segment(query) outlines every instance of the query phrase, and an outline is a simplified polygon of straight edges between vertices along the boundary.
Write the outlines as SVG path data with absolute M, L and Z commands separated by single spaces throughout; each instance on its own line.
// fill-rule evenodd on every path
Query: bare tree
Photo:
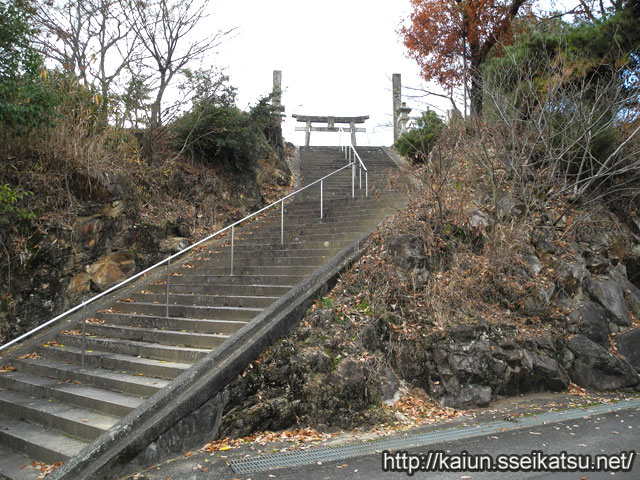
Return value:
M 130 24 L 146 53 L 144 64 L 158 75 L 155 79 L 155 98 L 151 104 L 150 125 L 152 130 L 162 124 L 164 119 L 163 98 L 169 85 L 176 75 L 191 62 L 201 59 L 203 55 L 218 46 L 221 42 L 233 29 L 225 31 L 221 30 L 196 37 L 197 27 L 206 16 L 205 10 L 206 2 L 197 3 L 193 0 L 156 0 L 145 2 L 130 0 L 131 19 Z
M 91 28 L 90 23 L 91 19 L 88 13 L 87 4 L 83 1 L 73 2 L 69 0 L 58 2 L 41 1 L 37 6 L 36 17 L 41 34 L 37 41 L 40 50 L 46 58 L 56 61 L 66 72 L 71 72 L 88 84 L 88 54 Z
M 127 15 L 122 0 L 64 0 L 60 2 L 41 2 L 37 9 L 37 17 L 41 30 L 40 47 L 45 56 L 56 61 L 67 71 L 72 72 L 84 81 L 85 85 L 94 85 L 99 89 L 103 101 L 102 106 L 105 117 L 108 109 L 108 101 L 112 86 L 123 70 L 131 61 L 136 51 L 136 37 L 130 33 L 126 19 Z
M 137 39 L 131 36 L 127 27 L 126 14 L 123 8 L 123 3 L 119 0 L 91 0 L 93 4 L 93 16 L 95 28 L 92 33 L 98 40 L 96 47 L 98 69 L 93 70 L 90 63 L 91 74 L 98 79 L 103 99 L 103 106 L 106 110 L 108 96 L 111 85 L 120 75 L 123 69 L 127 67 L 136 53 Z M 107 64 L 110 52 L 115 49 L 119 58 L 112 63 L 111 69 Z

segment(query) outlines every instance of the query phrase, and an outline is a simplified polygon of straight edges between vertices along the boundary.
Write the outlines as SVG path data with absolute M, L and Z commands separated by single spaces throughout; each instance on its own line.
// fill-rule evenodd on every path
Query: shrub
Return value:
M 522 196 L 536 202 L 543 199 L 531 195 L 532 190 L 527 184 L 527 178 L 535 178 L 537 191 L 544 192 L 545 201 L 568 194 L 575 200 L 587 194 L 619 200 L 620 195 L 636 196 L 640 170 L 638 158 L 640 131 L 638 119 L 633 113 L 637 111 L 639 87 L 633 80 L 634 56 L 621 50 L 622 42 L 607 44 L 604 39 L 614 40 L 610 30 L 622 20 L 621 13 L 599 24 L 571 25 L 560 22 L 541 28 L 533 29 L 511 46 L 503 47 L 500 57 L 489 60 L 485 66 L 484 85 L 486 96 L 485 124 L 494 124 L 504 134 L 487 136 L 491 143 L 489 152 L 496 152 L 509 175 L 521 185 Z
M 9 184 L 0 185 L 0 224 L 8 225 L 20 220 L 28 220 L 34 217 L 34 215 L 28 207 L 20 207 L 18 204 L 26 198 L 33 195 L 33 193 L 29 191 L 25 191 L 19 188 L 12 188 Z
M 241 111 L 235 104 L 235 95 L 227 90 L 222 94 L 210 96 L 202 99 L 189 111 L 176 121 L 172 127 L 177 135 L 179 149 L 189 156 L 206 162 L 220 164 L 242 170 L 251 168 L 259 158 L 265 154 L 268 148 L 266 134 L 275 114 L 263 98 L 250 112 Z
M 53 113 L 54 96 L 48 87 L 46 70 L 43 70 L 42 60 L 32 45 L 35 30 L 31 24 L 31 5 L 26 1 L 17 0 L 8 2 L 0 2 L 0 122 L 5 130 L 12 129 L 20 133 L 47 122 Z
M 394 146 L 400 154 L 408 157 L 415 161 L 424 162 L 426 161 L 433 146 L 444 126 L 443 122 L 434 111 L 428 110 L 421 115 L 421 117 L 415 120 L 415 127 L 404 133 L 399 137 Z

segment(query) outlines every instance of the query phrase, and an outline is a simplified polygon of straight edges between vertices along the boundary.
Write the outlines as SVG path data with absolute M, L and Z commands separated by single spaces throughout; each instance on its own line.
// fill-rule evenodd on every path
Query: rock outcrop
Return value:
M 620 358 L 615 356 L 606 349 L 590 340 L 585 336 L 579 335 L 569 340 L 567 347 L 575 357 L 570 373 L 572 381 L 585 388 L 600 390 L 610 390 L 638 386 L 640 378 L 631 365 Z
M 639 373 L 640 371 L 640 327 L 626 331 L 616 337 L 616 345 L 619 352 Z

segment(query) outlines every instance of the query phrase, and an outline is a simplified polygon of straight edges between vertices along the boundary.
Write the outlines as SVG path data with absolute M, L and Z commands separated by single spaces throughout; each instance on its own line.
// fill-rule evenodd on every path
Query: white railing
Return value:
M 87 306 L 158 268 L 166 265 L 166 317 L 169 317 L 169 305 L 171 262 L 178 257 L 221 234 L 230 230 L 231 237 L 230 244 L 230 275 L 233 276 L 234 268 L 234 239 L 236 226 L 280 204 L 280 238 L 282 245 L 284 241 L 284 202 L 289 199 L 315 185 L 320 184 L 320 219 L 324 217 L 323 192 L 323 181 L 347 168 L 352 166 L 352 197 L 355 197 L 355 167 L 357 158 L 362 169 L 364 165 L 352 146 L 353 154 L 344 154 L 348 161 L 346 165 L 317 180 L 274 202 L 193 244 L 146 269 L 132 276 L 116 285 L 102 292 L 18 337 L 1 346 L 1 351 L 31 336 L 37 332 L 74 313 L 82 310 L 82 367 L 84 367 L 85 349 L 86 310 Z M 368 197 L 368 183 L 366 194 Z M 360 189 L 363 186 L 360 181 Z
M 349 165 L 352 165 L 352 197 L 355 197 L 355 187 L 356 165 L 356 159 L 359 172 L 359 188 L 362 189 L 362 172 L 364 169 L 365 175 L 365 193 L 368 197 L 368 171 L 354 145 L 350 141 L 349 145 L 342 146 L 342 134 L 346 133 L 341 126 L 338 130 L 339 134 L 339 145 L 343 151 L 346 159 Z

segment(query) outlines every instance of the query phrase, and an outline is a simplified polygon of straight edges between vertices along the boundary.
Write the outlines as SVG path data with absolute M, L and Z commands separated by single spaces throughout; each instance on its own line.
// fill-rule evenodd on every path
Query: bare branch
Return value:
M 206 3 L 195 4 L 193 0 L 157 0 L 147 3 L 129 0 L 129 7 L 132 13 L 129 24 L 147 53 L 146 65 L 157 73 L 157 85 L 155 98 L 151 106 L 151 127 L 162 125 L 164 120 L 162 103 L 165 92 L 175 75 L 189 63 L 198 59 L 215 48 L 235 29 L 219 30 L 203 39 L 193 38 L 194 29 L 207 16 L 204 11 Z

